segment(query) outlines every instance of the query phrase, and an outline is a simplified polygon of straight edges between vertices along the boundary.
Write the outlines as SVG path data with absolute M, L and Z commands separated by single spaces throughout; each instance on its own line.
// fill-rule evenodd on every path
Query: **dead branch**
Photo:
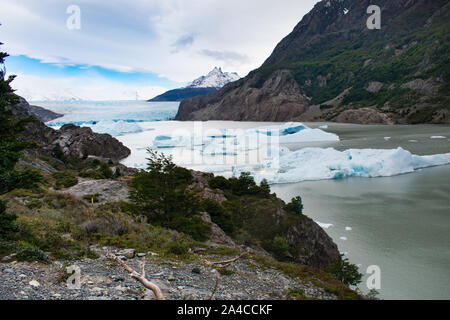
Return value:
M 131 277 L 132 277 L 140 282 L 147 288 L 153 291 L 153 292 L 158 300 L 164 300 L 164 297 L 159 287 L 145 278 L 145 269 L 144 271 L 145 264 L 145 260 L 143 260 L 142 267 L 142 274 L 137 273 L 137 272 L 130 267 L 123 261 L 121 259 L 110 253 L 109 254 L 108 252 L 107 257 L 115 261 L 123 267 L 126 271 L 130 273 Z
M 224 266 L 228 265 L 236 261 L 246 255 L 246 253 L 243 253 L 238 256 L 238 257 L 228 260 L 216 262 L 211 262 L 205 259 L 203 261 L 205 265 L 209 266 L 213 266 L 217 265 Z
M 206 300 L 212 300 L 213 297 L 217 290 L 219 281 L 219 276 L 217 276 L 216 279 L 215 285 L 211 293 L 210 297 L 206 298 Z

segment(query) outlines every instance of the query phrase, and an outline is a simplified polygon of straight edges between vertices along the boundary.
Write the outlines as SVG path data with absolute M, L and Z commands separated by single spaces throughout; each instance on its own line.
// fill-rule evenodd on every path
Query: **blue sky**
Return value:
M 7 71 L 19 75 L 13 84 L 19 94 L 30 100 L 59 98 L 72 95 L 84 99 L 128 99 L 137 96 L 146 100 L 169 89 L 185 85 L 196 78 L 207 73 L 216 66 L 221 67 L 224 71 L 235 72 L 242 76 L 261 65 L 279 41 L 290 32 L 306 13 L 310 11 L 317 0 L 285 0 L 276 2 L 271 0 L 120 0 L 103 1 L 99 0 L 2 0 L 2 9 L 0 13 L 0 41 L 6 44 L 2 48 L 12 55 L 6 62 Z M 66 26 L 72 14 L 66 10 L 72 5 L 77 5 L 80 11 L 80 28 L 71 29 Z
M 97 66 L 55 63 L 43 63 L 37 59 L 30 58 L 24 55 L 19 55 L 15 56 L 11 56 L 7 58 L 7 72 L 47 77 L 51 76 L 58 77 L 82 77 L 88 75 L 94 75 L 121 82 L 134 83 L 137 85 L 162 86 L 168 88 L 175 88 L 183 85 L 183 83 L 178 82 L 159 76 L 155 73 L 130 71 L 131 72 L 122 72 Z

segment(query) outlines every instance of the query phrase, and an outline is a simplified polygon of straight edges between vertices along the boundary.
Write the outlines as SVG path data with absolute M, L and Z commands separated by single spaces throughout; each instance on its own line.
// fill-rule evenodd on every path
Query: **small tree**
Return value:
M 292 198 L 291 202 L 286 205 L 285 208 L 288 211 L 292 212 L 296 214 L 301 215 L 303 214 L 303 207 L 302 200 L 300 196 L 296 196 L 298 197 Z
M 265 179 L 263 179 L 260 183 L 260 192 L 263 196 L 268 197 L 270 194 L 271 193 L 270 186 L 268 183 L 269 182 Z
M 14 80 L 15 76 L 10 76 L 5 80 L 6 73 L 5 69 L 0 69 L 0 194 L 7 192 L 15 188 L 19 184 L 23 183 L 25 178 L 35 178 L 37 177 L 29 174 L 29 170 L 24 174 L 19 174 L 14 168 L 21 155 L 21 151 L 28 148 L 35 147 L 35 143 L 21 139 L 20 134 L 25 130 L 25 126 L 36 118 L 32 117 L 26 117 L 19 119 L 14 119 L 12 112 L 7 107 L 18 103 L 19 99 L 13 92 L 10 83 Z M 0 52 L 0 65 L 4 65 L 4 59 L 9 55 L 4 52 Z
M 150 149 L 147 150 L 149 154 L 147 171 L 142 171 L 135 175 L 130 184 L 130 198 L 137 207 L 140 212 L 148 217 L 152 223 L 158 223 L 166 227 L 175 229 L 182 232 L 189 234 L 197 240 L 205 240 L 211 228 L 198 217 L 194 217 L 199 214 L 201 210 L 201 204 L 197 197 L 194 193 L 187 189 L 193 178 L 189 170 L 177 166 L 173 163 L 171 158 Z
M 358 285 L 361 281 L 363 275 L 359 271 L 358 267 L 355 265 L 350 263 L 348 259 L 341 255 L 333 265 L 326 270 L 335 276 L 335 277 L 343 283 L 348 286 L 352 285 L 354 286 Z

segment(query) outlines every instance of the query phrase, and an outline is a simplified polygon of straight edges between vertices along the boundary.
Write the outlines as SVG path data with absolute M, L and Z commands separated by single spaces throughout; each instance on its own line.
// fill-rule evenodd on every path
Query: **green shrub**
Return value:
M 18 231 L 18 228 L 15 222 L 17 220 L 17 216 L 15 214 L 7 213 L 6 210 L 6 202 L 4 201 L 0 201 L 0 239 L 7 239 L 11 237 L 14 233 Z
M 272 253 L 275 258 L 281 261 L 286 260 L 289 254 L 289 246 L 287 243 L 285 238 L 281 236 L 276 236 L 271 243 L 267 244 L 266 243 L 265 249 Z
M 285 205 L 284 208 L 288 211 L 294 213 L 298 215 L 302 215 L 303 213 L 303 205 L 302 200 L 300 196 L 296 196 L 298 197 L 292 198 L 291 202 Z
M 42 207 L 43 206 L 43 202 L 39 200 L 36 199 L 31 201 L 26 205 L 27 208 L 31 210 L 36 209 L 38 209 Z
M 224 190 L 232 188 L 230 183 L 229 180 L 222 176 L 216 176 L 208 181 L 208 183 L 211 188 Z
M 343 259 L 344 255 L 341 255 L 333 265 L 329 267 L 326 271 L 334 275 L 337 279 L 343 283 L 348 286 L 352 285 L 354 286 L 358 285 L 361 281 L 362 275 L 359 271 L 357 265 L 351 264 L 347 258 Z
M 211 216 L 211 220 L 219 226 L 223 231 L 229 235 L 233 233 L 234 229 L 232 215 L 219 203 L 209 199 L 205 199 L 202 203 L 203 209 L 206 212 Z
M 170 254 L 173 254 L 179 256 L 184 256 L 188 254 L 189 252 L 189 247 L 186 243 L 178 242 L 170 242 L 166 247 L 166 252 Z
M 59 190 L 60 189 L 65 188 L 69 188 L 77 184 L 78 184 L 78 180 L 76 176 L 73 174 L 67 171 L 59 171 L 52 174 L 52 175 L 55 180 L 55 189 Z
M 15 258 L 20 261 L 27 261 L 31 262 L 35 261 L 44 262 L 49 262 L 49 258 L 47 256 L 43 251 L 38 248 L 32 247 L 23 247 L 17 251 L 17 254 Z

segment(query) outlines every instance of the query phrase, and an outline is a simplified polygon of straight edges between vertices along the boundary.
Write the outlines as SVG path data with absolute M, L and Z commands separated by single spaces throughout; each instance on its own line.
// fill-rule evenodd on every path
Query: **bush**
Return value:
M 55 180 L 55 189 L 59 190 L 60 189 L 65 188 L 69 188 L 77 184 L 78 184 L 78 180 L 76 176 L 71 173 L 67 171 L 61 172 L 59 171 L 52 174 L 52 175 Z
M 352 285 L 354 286 L 358 285 L 361 281 L 362 275 L 359 271 L 356 265 L 350 263 L 348 259 L 344 259 L 342 254 L 333 265 L 326 270 L 328 272 L 335 276 L 341 282 L 348 286 Z
M 0 239 L 9 239 L 12 235 L 13 234 L 18 231 L 18 228 L 15 222 L 17 218 L 16 214 L 11 214 L 6 212 L 6 202 L 4 201 L 0 201 Z
M 302 215 L 303 213 L 303 207 L 302 200 L 300 196 L 298 196 L 294 198 L 293 197 L 290 203 L 286 204 L 284 208 L 288 211 L 294 213 L 298 215 Z
M 208 183 L 211 188 L 224 190 L 232 188 L 231 187 L 229 180 L 222 176 L 218 176 L 211 179 L 210 179 Z
M 49 262 L 49 259 L 45 253 L 41 250 L 37 248 L 31 247 L 26 247 L 19 249 L 17 252 L 16 258 L 21 261 L 27 261 L 31 262 L 35 261 L 44 262 Z
M 270 244 L 265 246 L 267 250 L 273 254 L 275 258 L 281 261 L 286 259 L 288 257 L 289 253 L 289 246 L 286 241 L 284 237 L 280 236 L 276 236 Z
M 189 248 L 187 244 L 180 242 L 172 242 L 167 245 L 166 250 L 167 253 L 172 254 L 179 256 L 184 256 L 188 254 L 189 252 Z
M 222 205 L 217 202 L 213 201 L 209 199 L 205 199 L 202 203 L 203 209 L 206 212 L 211 216 L 211 220 L 219 226 L 224 232 L 228 234 L 232 234 L 234 230 L 234 226 L 232 216 L 229 211 L 222 206 Z

